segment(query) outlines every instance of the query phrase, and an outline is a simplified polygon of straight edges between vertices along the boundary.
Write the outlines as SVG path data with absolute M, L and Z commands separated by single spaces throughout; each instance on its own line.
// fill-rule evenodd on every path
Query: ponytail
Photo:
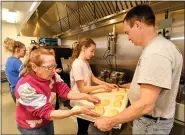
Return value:
M 23 65 L 23 68 L 21 72 L 20 71 L 20 76 L 25 76 L 29 71 L 33 71 L 32 70 L 30 62 L 30 56 L 32 51 L 39 48 L 39 46 L 35 45 L 33 45 L 29 50 L 28 55 L 27 55 Z
M 82 45 L 83 46 L 86 48 L 90 47 L 92 45 L 96 45 L 94 41 L 92 39 L 88 38 L 84 38 L 80 40 L 76 43 L 76 45 L 73 50 L 73 53 L 69 64 L 70 70 L 72 67 L 72 65 L 75 59 L 78 58 L 82 49 Z
M 74 48 L 73 47 L 73 51 L 71 59 L 69 64 L 70 70 L 72 68 L 72 64 L 77 57 L 78 59 L 79 54 L 80 56 L 81 47 L 78 42 L 77 42 Z
M 4 45 L 3 43 L 5 49 L 10 52 L 14 53 L 17 47 L 19 49 L 26 46 L 22 43 L 23 42 L 13 40 L 13 39 L 7 37 L 4 41 Z

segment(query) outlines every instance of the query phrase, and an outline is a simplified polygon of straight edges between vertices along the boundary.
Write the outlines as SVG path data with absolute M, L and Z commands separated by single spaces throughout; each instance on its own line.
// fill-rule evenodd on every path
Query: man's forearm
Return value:
M 137 102 L 133 104 L 123 111 L 118 115 L 110 118 L 111 122 L 112 125 L 114 126 L 121 123 L 124 123 L 134 120 L 143 115 L 150 112 L 151 108 L 152 107 L 147 107 L 149 106 L 142 104 L 144 103 Z
M 116 124 L 128 122 L 133 120 L 145 114 L 150 114 L 152 111 L 159 96 L 161 89 L 162 88 L 151 85 L 148 85 L 142 84 L 140 90 L 140 96 L 139 100 L 134 103 L 123 111 L 118 115 L 113 117 L 110 119 L 112 123 L 116 125 Z

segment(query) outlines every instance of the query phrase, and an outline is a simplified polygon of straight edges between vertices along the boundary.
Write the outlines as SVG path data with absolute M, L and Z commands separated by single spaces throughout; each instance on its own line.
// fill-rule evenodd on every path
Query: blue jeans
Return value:
M 16 103 L 16 98 L 13 91 L 12 93 L 11 91 L 11 95 L 15 103 Z
M 18 129 L 21 133 L 21 135 L 54 135 L 54 130 L 53 121 L 51 121 L 41 127 L 37 128 L 27 129 L 23 128 L 18 125 Z
M 14 92 L 15 86 L 13 87 L 12 88 L 9 82 L 9 86 L 11 94 L 11 95 L 15 103 L 16 103 L 16 96 L 15 98 Z
M 147 134 L 159 135 L 163 134 L 167 135 L 171 133 L 170 132 L 173 126 L 174 120 L 174 118 L 169 119 L 165 120 L 155 120 L 144 117 L 141 117 L 139 118 L 135 120 L 134 119 L 132 133 L 134 135 L 134 134 L 138 134 L 142 135 Z

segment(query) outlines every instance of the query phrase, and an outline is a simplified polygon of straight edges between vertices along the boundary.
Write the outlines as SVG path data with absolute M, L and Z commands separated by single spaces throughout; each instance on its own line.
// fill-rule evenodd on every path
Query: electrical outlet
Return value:
M 165 33 L 164 34 L 165 38 L 170 39 L 171 33 L 171 28 L 169 27 L 170 28 L 165 28 Z
M 156 33 L 159 35 L 162 35 L 163 37 L 163 29 L 159 29 L 157 31 L 156 29 Z

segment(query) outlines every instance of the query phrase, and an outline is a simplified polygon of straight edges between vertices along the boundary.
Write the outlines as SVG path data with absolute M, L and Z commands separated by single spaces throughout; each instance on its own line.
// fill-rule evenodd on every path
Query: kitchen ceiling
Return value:
M 25 23 L 27 23 L 27 22 L 33 13 L 34 13 L 35 9 L 37 9 L 38 5 L 40 5 L 41 2 L 29 1 L 2 1 L 1 4 L 2 17 L 2 22 L 4 23 L 8 23 L 7 22 L 6 20 L 3 20 L 4 17 L 4 19 L 10 17 L 12 17 L 7 15 L 7 12 L 9 10 L 15 11 L 17 13 L 16 22 L 15 20 L 14 24 L 16 28 L 18 34 L 19 33 Z M 5 10 L 6 12 L 4 12 Z
M 2 2 L 2 7 L 1 5 L 2 10 L 6 9 L 13 10 L 17 12 L 18 12 L 17 24 L 22 22 L 23 18 L 26 19 L 24 18 L 25 16 L 25 15 L 29 9 L 33 2 L 16 2 L 10 1 L 8 2 Z M 2 14 L 2 16 L 4 16 L 7 14 Z M 25 6 L 22 6 L 23 5 Z

